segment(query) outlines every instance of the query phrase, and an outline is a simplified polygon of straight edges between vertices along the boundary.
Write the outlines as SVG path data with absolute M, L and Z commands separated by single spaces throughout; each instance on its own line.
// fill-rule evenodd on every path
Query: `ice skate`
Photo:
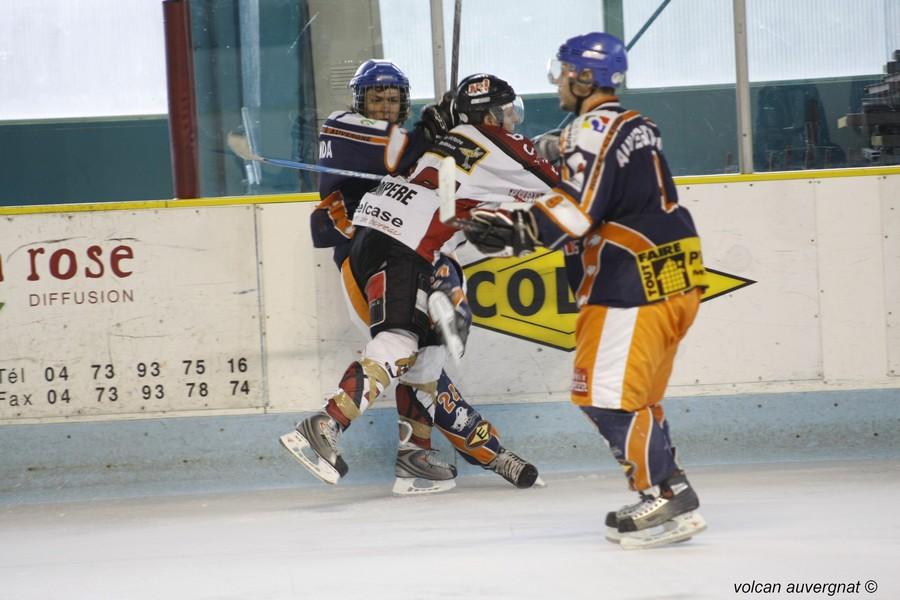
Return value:
M 641 493 L 639 501 L 622 507 L 616 511 L 611 511 L 607 513 L 605 518 L 606 532 L 605 536 L 608 541 L 619 544 L 621 536 L 618 529 L 618 522 L 623 519 L 632 511 L 636 509 L 648 498 L 652 498 L 652 496 Z
M 409 441 L 413 430 L 407 423 L 399 421 L 401 437 L 395 464 L 395 481 L 392 492 L 397 495 L 416 495 L 436 493 L 447 491 L 455 487 L 455 479 L 457 475 L 457 470 L 454 466 L 439 460 L 436 455 L 437 451 L 419 447 Z
M 532 486 L 543 487 L 546 485 L 541 479 L 535 466 L 529 463 L 514 453 L 502 447 L 497 456 L 488 464 L 483 467 L 493 471 L 521 490 Z
M 281 444 L 305 467 L 315 476 L 324 482 L 330 484 L 336 484 L 340 478 L 346 475 L 349 468 L 337 450 L 337 440 L 341 432 L 339 424 L 329 415 L 324 411 L 315 414 L 298 423 L 295 430 L 280 437 Z
M 699 506 L 699 499 L 682 471 L 680 471 L 659 484 L 658 494 L 642 492 L 640 502 L 624 507 L 618 511 L 606 515 L 607 539 L 614 542 L 618 541 L 626 549 L 650 548 L 688 540 L 706 528 L 705 520 L 696 510 Z M 611 533 L 613 523 L 616 527 L 616 533 Z

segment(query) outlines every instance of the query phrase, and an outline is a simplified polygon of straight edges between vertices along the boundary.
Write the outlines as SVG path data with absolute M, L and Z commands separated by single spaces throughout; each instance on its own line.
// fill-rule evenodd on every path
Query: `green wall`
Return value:
M 173 197 L 167 122 L 166 118 L 0 125 L 0 205 L 7 205 L 163 199 Z M 751 86 L 755 164 L 758 171 L 804 168 L 804 157 L 812 168 L 865 165 L 858 153 L 866 138 L 854 130 L 836 128 L 836 119 L 848 112 L 858 112 L 864 84 L 875 82 L 879 76 L 755 85 Z M 622 95 L 623 103 L 652 118 L 660 127 L 671 168 L 676 176 L 736 172 L 737 157 L 734 86 L 711 87 L 628 91 Z M 240 122 L 233 104 L 237 102 L 237 82 L 226 80 L 218 61 L 200 62 L 209 66 L 199 77 L 219 81 L 220 95 L 215 103 L 211 97 L 200 98 L 201 126 L 199 141 L 201 164 L 205 164 L 202 194 L 212 196 L 246 193 L 241 180 L 241 162 L 223 148 L 223 134 Z M 272 76 L 264 78 L 264 96 L 275 99 L 263 107 L 264 117 L 263 144 L 270 155 L 307 159 L 315 144 L 315 127 L 301 126 L 287 118 L 292 109 L 288 97 L 296 98 L 298 80 L 280 81 Z M 526 120 L 522 132 L 531 136 L 558 125 L 563 116 L 554 94 L 526 97 Z M 256 193 L 311 191 L 312 182 L 295 172 L 264 167 L 263 185 Z M 270 95 L 267 88 L 293 88 L 292 94 Z M 296 72 L 296 63 L 284 67 Z M 304 144 L 303 153 L 295 147 Z
M 149 119 L 10 124 L 0 124 L 0 205 L 44 204 L 158 199 L 172 198 L 173 194 L 167 117 Z

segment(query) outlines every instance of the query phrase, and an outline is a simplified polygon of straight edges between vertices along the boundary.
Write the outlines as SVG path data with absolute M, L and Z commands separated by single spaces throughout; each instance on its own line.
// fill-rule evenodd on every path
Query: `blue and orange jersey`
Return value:
M 560 184 L 536 201 L 535 215 L 540 229 L 540 238 L 546 246 L 564 250 L 568 278 L 578 305 L 591 304 L 619 307 L 641 306 L 704 285 L 705 273 L 698 234 L 689 211 L 678 203 L 677 191 L 662 150 L 662 140 L 657 125 L 637 112 L 623 108 L 615 97 L 605 97 L 595 102 L 563 131 L 560 140 L 562 160 Z
M 338 111 L 331 114 L 320 129 L 318 165 L 379 175 L 401 174 L 408 170 L 430 145 L 422 128 L 418 127 L 410 131 L 384 121 L 368 118 L 352 111 Z M 335 262 L 340 265 L 347 252 L 347 244 L 354 234 L 353 215 L 363 195 L 376 185 L 377 181 L 322 172 L 319 176 L 318 190 L 321 200 L 311 216 L 311 227 L 314 246 L 320 248 L 335 247 Z

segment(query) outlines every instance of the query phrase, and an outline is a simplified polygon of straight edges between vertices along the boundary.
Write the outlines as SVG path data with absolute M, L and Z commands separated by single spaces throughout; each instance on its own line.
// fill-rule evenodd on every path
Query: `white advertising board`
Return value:
M 307 228 L 312 202 L 241 206 L 14 216 L 0 219 L 0 422 L 262 411 L 282 412 L 319 409 L 325 396 L 335 390 L 347 365 L 362 354 L 367 338 L 349 321 L 331 249 L 313 249 Z M 900 176 L 686 185 L 679 188 L 682 203 L 692 211 L 702 237 L 705 264 L 725 283 L 703 303 L 697 321 L 680 347 L 668 394 L 683 395 L 900 387 Z M 566 401 L 571 378 L 574 308 L 560 271 L 559 253 L 539 254 L 500 264 L 462 253 L 476 322 L 460 369 L 448 368 L 462 394 L 472 404 Z
M 886 326 L 888 361 L 888 374 L 892 377 L 900 379 L 900 177 L 879 177 L 879 191 L 882 202 L 882 231 L 884 259 L 885 266 L 883 275 L 885 284 Z
M 45 419 L 151 414 L 259 407 L 263 405 L 258 282 L 253 207 L 234 207 L 5 216 L 0 225 L 0 420 Z

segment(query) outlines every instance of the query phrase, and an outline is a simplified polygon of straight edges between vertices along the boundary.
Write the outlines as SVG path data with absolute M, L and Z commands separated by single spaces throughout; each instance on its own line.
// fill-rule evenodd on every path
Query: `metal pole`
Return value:
M 190 21 L 190 8 L 188 0 L 164 0 L 163 4 L 166 57 L 170 141 L 175 198 L 195 198 L 199 196 L 196 100 L 194 90 L 194 76 Z
M 749 82 L 746 17 L 746 0 L 733 0 L 733 10 L 736 70 L 736 96 L 737 128 L 739 144 L 739 166 L 741 174 L 753 173 L 753 161 L 751 107 L 750 99 Z
M 453 28 L 451 63 L 450 85 L 451 89 L 455 89 L 457 85 L 458 81 L 459 51 L 460 45 L 461 9 L 462 0 L 455 0 Z
M 445 52 L 443 19 L 442 0 L 430 0 L 432 45 L 433 51 L 433 67 L 435 98 L 435 102 L 439 102 L 440 99 L 447 90 L 447 80 Z
M 256 150 L 260 135 L 261 85 L 260 28 L 260 13 L 258 0 L 239 0 L 240 50 L 241 65 L 242 103 L 241 113 L 244 127 L 251 149 Z M 258 162 L 249 162 L 245 166 L 249 186 L 251 190 L 261 182 L 261 171 Z

